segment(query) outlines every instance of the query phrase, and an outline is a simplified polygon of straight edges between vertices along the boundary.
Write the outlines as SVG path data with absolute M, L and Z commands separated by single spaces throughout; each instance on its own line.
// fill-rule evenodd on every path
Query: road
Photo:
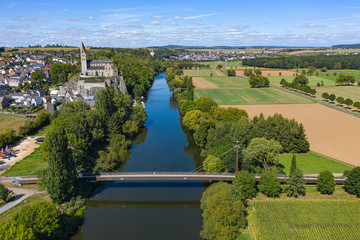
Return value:
M 36 189 L 32 189 L 14 188 L 7 188 L 12 191 L 17 195 L 15 198 L 15 199 L 1 207 L 0 208 L 0 214 L 1 214 L 6 211 L 15 206 L 27 198 L 34 194 L 38 192 L 38 190 Z

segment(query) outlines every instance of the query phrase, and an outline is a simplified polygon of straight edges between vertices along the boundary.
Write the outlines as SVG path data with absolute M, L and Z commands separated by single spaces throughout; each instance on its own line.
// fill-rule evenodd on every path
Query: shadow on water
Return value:
M 148 182 L 124 182 L 116 181 L 107 183 L 102 187 L 97 189 L 84 214 L 82 231 L 72 239 L 196 239 L 201 239 L 199 235 L 202 224 L 202 220 L 199 201 L 206 186 L 203 182 L 187 182 L 183 181 L 165 182 L 152 181 Z M 148 116 L 144 131 L 139 134 L 133 142 L 129 159 L 122 168 L 123 172 L 149 171 L 166 172 L 184 172 L 191 171 L 201 164 L 203 160 L 200 155 L 200 150 L 196 145 L 191 134 L 181 126 L 181 119 L 178 109 L 177 103 L 173 100 L 172 95 L 166 83 L 164 73 L 157 76 L 148 97 L 145 110 Z

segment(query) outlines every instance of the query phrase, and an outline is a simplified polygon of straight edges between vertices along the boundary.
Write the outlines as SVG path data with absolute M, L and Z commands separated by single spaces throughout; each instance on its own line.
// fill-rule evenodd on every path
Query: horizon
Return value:
M 187 0 L 179 2 L 167 2 L 160 0 L 148 2 L 140 0 L 126 2 L 108 1 L 100 5 L 94 1 L 67 1 L 44 2 L 40 1 L 32 2 L 16 2 L 1 0 L 4 7 L 0 27 L 0 46 L 11 47 L 55 44 L 79 46 L 82 40 L 87 46 L 98 47 L 140 48 L 171 45 L 212 47 L 217 46 L 236 46 L 240 47 L 259 46 L 312 47 L 331 47 L 332 45 L 360 43 L 360 33 L 357 27 L 360 23 L 360 4 L 356 1 L 352 0 L 339 3 L 333 0 L 312 2 L 307 0 L 297 3 L 281 0 L 274 2 L 268 2 L 263 0 L 254 2 L 238 2 L 231 0 L 224 4 L 213 1 L 203 1 L 191 2 Z

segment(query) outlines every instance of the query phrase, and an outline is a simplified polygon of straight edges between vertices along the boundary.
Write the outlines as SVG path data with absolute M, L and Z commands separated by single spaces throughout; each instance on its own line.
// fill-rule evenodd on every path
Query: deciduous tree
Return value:
M 335 188 L 336 182 L 335 182 L 333 174 L 329 171 L 324 171 L 322 172 L 321 172 L 318 178 L 317 187 L 317 191 L 318 191 L 322 194 L 327 194 L 332 195 L 335 190 Z
M 237 172 L 231 186 L 230 190 L 230 194 L 231 198 L 235 201 L 239 200 L 243 201 L 247 199 L 251 199 L 255 197 L 256 197 L 257 193 L 256 181 L 255 176 L 247 171 L 242 170 L 242 171 Z
M 277 177 L 273 171 L 266 171 L 261 174 L 259 182 L 259 190 L 264 194 L 269 197 L 275 197 L 279 196 L 282 191 L 280 181 Z

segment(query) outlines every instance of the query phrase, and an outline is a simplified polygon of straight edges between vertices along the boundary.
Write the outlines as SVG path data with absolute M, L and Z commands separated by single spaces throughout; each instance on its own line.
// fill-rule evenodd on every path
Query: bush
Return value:
M 10 192 L 4 185 L 0 183 L 0 199 L 5 202 L 7 202 L 8 196 L 10 193 Z
M 255 197 L 256 197 L 257 193 L 256 180 L 253 174 L 250 173 L 246 171 L 240 171 L 236 173 L 235 178 L 232 183 L 230 190 L 230 194 L 231 198 L 235 201 L 239 200 L 243 201 L 247 199 L 251 199 Z
M 303 177 L 303 173 L 298 169 L 296 168 L 290 175 L 289 179 L 286 180 L 287 185 L 285 189 L 285 193 L 286 192 L 288 197 L 296 197 L 296 198 L 300 195 L 306 196 L 305 182 Z
M 333 174 L 329 171 L 325 171 L 321 172 L 318 178 L 317 189 L 321 194 L 327 194 L 332 195 L 335 190 L 335 185 L 336 185 Z
M 344 184 L 345 191 L 358 197 L 360 197 L 360 167 L 355 167 L 349 174 Z
M 269 197 L 277 197 L 282 191 L 280 181 L 277 177 L 274 172 L 268 171 L 261 174 L 259 184 L 259 190 L 264 194 Z

